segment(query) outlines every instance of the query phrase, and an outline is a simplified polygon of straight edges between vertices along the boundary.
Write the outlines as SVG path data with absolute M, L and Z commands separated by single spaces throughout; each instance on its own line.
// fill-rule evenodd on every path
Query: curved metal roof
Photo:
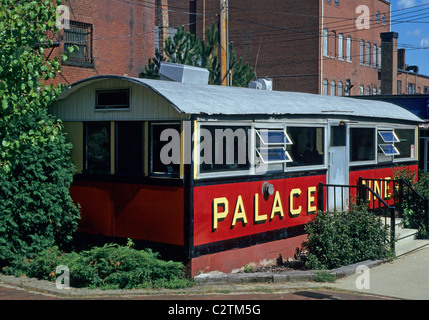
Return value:
M 152 90 L 164 98 L 180 113 L 199 115 L 320 115 L 327 116 L 332 115 L 401 120 L 417 122 L 422 122 L 420 118 L 403 108 L 394 104 L 382 101 L 357 99 L 346 97 L 339 97 L 293 92 L 260 90 L 245 88 L 230 87 L 211 85 L 203 85 L 157 80 L 153 80 L 120 76 L 107 75 L 88 78 L 71 85 L 57 99 L 63 99 L 80 88 L 94 82 L 109 79 L 124 80 L 144 86 Z

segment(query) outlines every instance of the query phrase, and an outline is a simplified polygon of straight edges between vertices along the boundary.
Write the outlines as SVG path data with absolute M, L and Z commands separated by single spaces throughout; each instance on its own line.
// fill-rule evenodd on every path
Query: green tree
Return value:
M 71 145 L 65 141 L 65 134 L 62 130 L 61 122 L 48 114 L 47 108 L 63 89 L 62 85 L 47 84 L 60 72 L 61 58 L 46 59 L 45 49 L 53 45 L 48 35 L 55 29 L 58 14 L 56 12 L 61 0 L 44 0 L 32 1 L 0 0 L 0 123 L 0 265 L 17 254 L 32 254 L 56 243 L 61 246 L 71 241 L 73 232 L 76 228 L 79 211 L 69 195 L 69 187 L 72 181 L 74 170 L 70 160 Z M 61 59 L 67 59 L 65 54 Z
M 206 29 L 206 40 L 203 41 L 189 32 L 185 33 L 184 27 L 178 29 L 173 38 L 167 38 L 164 45 L 164 50 L 163 54 L 156 50 L 154 57 L 149 59 L 144 71 L 141 75 L 143 78 L 160 79 L 159 71 L 161 62 L 165 61 L 175 63 L 196 66 L 206 68 L 209 72 L 209 84 L 221 85 L 219 50 L 219 32 L 215 24 Z M 230 54 L 230 60 L 229 67 L 232 72 L 232 86 L 247 87 L 248 83 L 254 79 L 255 75 L 253 70 L 247 62 L 245 64 L 241 56 L 238 60 L 237 55 L 230 46 L 229 50 Z

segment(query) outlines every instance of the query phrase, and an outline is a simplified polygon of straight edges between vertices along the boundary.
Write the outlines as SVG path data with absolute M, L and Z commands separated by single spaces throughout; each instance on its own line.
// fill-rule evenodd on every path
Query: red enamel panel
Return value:
M 317 186 L 319 182 L 326 183 L 326 175 L 311 176 L 273 180 L 267 180 L 195 187 L 194 192 L 194 246 L 235 238 L 304 224 L 311 219 L 316 211 L 317 193 Z M 264 181 L 272 184 L 274 188 L 273 194 L 265 198 L 262 192 Z

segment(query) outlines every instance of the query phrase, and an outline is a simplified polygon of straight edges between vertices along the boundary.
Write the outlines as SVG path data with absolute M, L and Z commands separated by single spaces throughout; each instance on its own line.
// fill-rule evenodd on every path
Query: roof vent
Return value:
M 257 79 L 249 83 L 248 87 L 251 88 L 262 90 L 265 90 L 272 91 L 272 86 L 273 82 L 272 79 L 266 78 L 262 79 Z
M 209 71 L 207 69 L 203 68 L 186 65 L 164 62 L 162 62 L 160 68 L 160 79 L 163 80 L 173 81 L 185 83 L 200 84 L 208 84 L 209 75 Z

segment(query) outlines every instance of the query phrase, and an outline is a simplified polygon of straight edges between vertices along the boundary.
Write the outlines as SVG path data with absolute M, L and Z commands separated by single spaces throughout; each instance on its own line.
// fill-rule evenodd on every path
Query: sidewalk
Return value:
M 367 299 L 379 297 L 387 297 L 400 299 L 424 300 L 429 299 L 429 246 L 389 262 L 375 261 L 368 261 L 329 271 L 337 275 L 337 280 L 333 283 L 322 283 L 313 281 L 316 271 L 302 271 L 279 273 L 206 274 L 195 277 L 197 284 L 191 288 L 176 290 L 95 290 L 71 288 L 67 289 L 57 289 L 54 283 L 25 277 L 18 278 L 4 275 L 0 273 L 0 286 L 10 289 L 14 287 L 27 292 L 31 291 L 45 294 L 46 298 L 99 299 L 132 298 L 153 299 L 165 297 L 169 299 L 187 300 L 194 298 L 202 299 L 219 298 L 221 294 L 226 299 L 230 295 L 237 298 L 240 294 L 249 297 L 264 299 L 295 299 L 298 292 L 320 292 L 324 290 L 337 293 L 347 299 L 347 294 L 352 299 Z M 355 273 L 363 267 L 366 273 Z M 292 294 L 287 297 L 283 294 Z M 261 297 L 265 294 L 265 298 Z
M 363 283 L 357 278 L 363 274 L 354 274 L 342 279 L 338 279 L 335 283 L 327 285 L 328 287 L 369 294 L 374 294 L 404 299 L 419 300 L 429 300 L 429 246 L 396 259 L 391 262 L 387 262 L 369 270 L 369 289 L 358 289 L 356 285 L 356 280 L 358 280 L 358 285 Z

